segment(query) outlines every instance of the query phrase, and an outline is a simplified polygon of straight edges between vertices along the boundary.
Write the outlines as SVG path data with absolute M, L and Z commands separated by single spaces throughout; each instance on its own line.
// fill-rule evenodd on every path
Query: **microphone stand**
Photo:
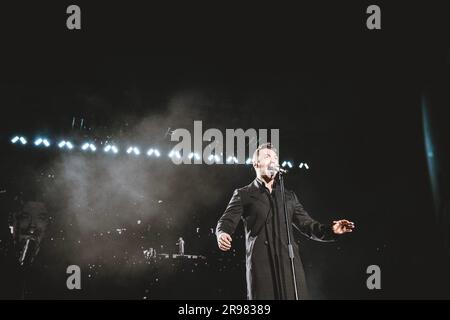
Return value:
M 294 261 L 294 257 L 295 257 L 291 240 L 290 226 L 289 223 L 287 207 L 284 184 L 284 177 L 283 179 L 284 173 L 280 170 L 279 169 L 278 174 L 280 184 L 281 194 L 283 204 L 286 227 L 286 230 L 288 245 L 290 264 L 291 262 L 291 269 L 294 288 L 295 296 L 295 300 L 299 300 L 298 296 L 298 292 L 296 278 L 295 266 Z

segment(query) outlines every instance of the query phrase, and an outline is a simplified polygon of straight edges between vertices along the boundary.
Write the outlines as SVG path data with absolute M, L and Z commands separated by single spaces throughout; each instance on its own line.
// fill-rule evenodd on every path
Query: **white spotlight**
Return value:
M 66 144 L 66 142 L 64 141 L 62 141 L 58 143 L 58 147 L 61 148 L 63 148 Z
M 248 158 L 245 163 L 247 164 L 247 165 L 252 163 L 252 159 L 250 158 Z
M 112 146 L 111 149 L 115 155 L 116 154 L 118 153 L 118 148 L 116 146 Z
M 87 150 L 88 147 L 89 149 L 89 143 L 84 143 L 81 148 L 83 149 L 81 150 Z
M 181 157 L 180 153 L 179 152 L 179 151 L 174 152 L 173 150 L 169 153 L 169 157 L 173 157 L 174 156 L 178 159 L 182 158 Z
M 133 150 L 133 147 L 129 147 L 126 152 L 128 153 L 126 154 L 130 154 Z
M 150 156 L 154 153 L 154 151 L 152 148 L 147 151 L 147 155 Z
M 96 149 L 95 145 L 91 144 L 90 143 L 89 147 L 94 153 L 96 150 Z
M 112 147 L 109 145 L 107 145 L 104 149 L 105 152 L 109 152 L 110 151 Z
M 11 141 L 13 144 L 17 142 L 20 138 L 17 136 L 15 136 Z
M 156 149 L 155 148 L 154 152 L 156 156 L 156 157 L 160 157 L 160 152 Z
M 39 146 L 43 141 L 43 139 L 41 138 L 39 138 L 35 140 L 34 144 L 37 146 Z
M 73 147 L 72 143 L 67 141 L 66 144 L 66 145 L 69 150 L 73 149 Z
M 45 140 L 44 138 L 43 143 L 45 147 L 49 147 L 50 146 L 50 142 L 46 139 Z
M 140 154 L 140 150 L 136 147 L 135 148 L 134 146 L 133 151 L 135 155 L 139 155 Z

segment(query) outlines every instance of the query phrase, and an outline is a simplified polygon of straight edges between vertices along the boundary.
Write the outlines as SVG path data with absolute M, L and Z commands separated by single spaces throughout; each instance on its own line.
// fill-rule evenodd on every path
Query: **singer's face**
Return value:
M 21 243 L 29 238 L 37 242 L 41 241 L 45 231 L 48 224 L 48 217 L 46 208 L 44 204 L 40 202 L 33 202 L 29 201 L 31 202 L 26 202 L 22 210 L 15 215 L 14 220 L 14 237 L 17 242 Z
M 271 179 L 275 176 L 276 172 L 274 170 L 270 170 L 269 168 L 278 167 L 279 165 L 279 161 L 276 152 L 271 149 L 262 149 L 261 151 L 260 149 L 258 156 L 258 160 L 255 166 L 258 175 L 262 177 L 267 177 Z

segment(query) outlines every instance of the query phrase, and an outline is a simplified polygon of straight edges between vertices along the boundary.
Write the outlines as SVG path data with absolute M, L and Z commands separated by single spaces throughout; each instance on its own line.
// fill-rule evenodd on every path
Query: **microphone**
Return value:
M 35 241 L 29 238 L 27 238 L 20 256 L 19 261 L 21 266 L 31 264 L 32 261 L 34 257 L 36 246 L 36 245 Z
M 275 171 L 276 173 L 280 173 L 284 174 L 288 172 L 288 171 L 284 169 L 279 166 L 269 166 L 269 168 L 268 169 L 272 171 Z

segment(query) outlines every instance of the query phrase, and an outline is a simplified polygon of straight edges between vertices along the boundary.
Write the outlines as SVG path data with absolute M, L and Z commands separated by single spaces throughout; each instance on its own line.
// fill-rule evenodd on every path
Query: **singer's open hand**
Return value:
M 228 251 L 231 247 L 232 238 L 231 237 L 228 233 L 223 232 L 219 234 L 219 235 L 217 238 L 219 248 L 223 251 Z
M 348 232 L 352 232 L 355 227 L 354 223 L 348 220 L 342 219 L 344 220 L 341 220 L 333 221 L 333 232 L 336 234 L 343 234 Z

